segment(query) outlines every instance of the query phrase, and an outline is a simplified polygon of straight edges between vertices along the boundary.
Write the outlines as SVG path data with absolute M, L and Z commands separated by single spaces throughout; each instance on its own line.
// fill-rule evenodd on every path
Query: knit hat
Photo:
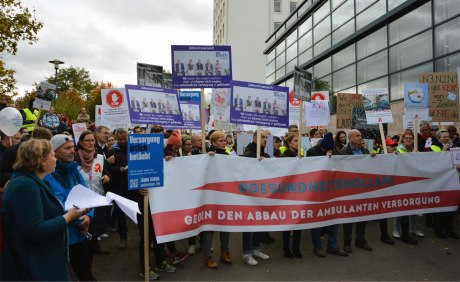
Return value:
M 72 142 L 73 144 L 73 140 L 71 137 L 64 134 L 58 134 L 54 136 L 53 136 L 50 141 L 52 145 L 54 151 L 55 151 L 61 147 L 63 145 L 68 142 Z
M 333 136 L 331 132 L 328 132 L 323 138 L 319 143 L 321 147 L 327 150 L 332 150 L 334 149 L 334 145 Z
M 184 144 L 187 140 L 191 140 L 192 139 L 188 136 L 186 135 L 182 137 L 182 144 Z
M 173 131 L 173 132 L 168 139 L 167 144 L 167 145 L 171 145 L 181 147 L 182 145 L 182 140 L 180 132 L 176 130 L 177 131 Z

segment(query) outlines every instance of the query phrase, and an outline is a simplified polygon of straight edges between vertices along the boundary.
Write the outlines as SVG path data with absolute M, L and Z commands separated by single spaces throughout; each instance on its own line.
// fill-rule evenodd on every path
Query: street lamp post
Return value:
M 57 77 L 59 66 L 60 64 L 64 64 L 64 62 L 59 60 L 60 59 L 56 59 L 49 61 L 49 63 L 54 64 L 55 74 L 55 83 L 56 87 L 54 99 L 54 107 L 56 106 L 57 90 Z

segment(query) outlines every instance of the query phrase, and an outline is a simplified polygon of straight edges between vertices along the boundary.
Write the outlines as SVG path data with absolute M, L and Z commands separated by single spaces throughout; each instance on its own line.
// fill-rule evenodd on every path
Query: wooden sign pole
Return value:
M 201 132 L 202 138 L 202 153 L 205 154 L 206 154 L 206 132 L 205 127 L 206 129 L 205 123 L 206 125 L 205 116 L 205 109 L 206 105 L 205 101 L 204 88 L 201 88 L 201 128 L 202 134 Z
M 384 154 L 387 154 L 388 153 L 386 144 L 385 140 L 386 140 L 384 133 L 383 125 L 380 121 L 378 124 L 379 124 L 380 134 L 382 142 L 382 146 L 384 150 Z
M 260 145 L 261 143 L 261 130 L 260 126 L 257 126 L 257 133 L 256 146 L 257 144 L 256 155 L 257 159 L 259 159 L 261 155 Z
M 303 125 L 303 101 L 300 101 L 300 112 L 299 125 L 298 142 L 298 151 L 297 155 L 300 159 L 301 155 L 301 140 Z
M 149 253 L 150 249 L 149 238 L 149 222 L 148 217 L 150 216 L 149 213 L 149 209 L 148 207 L 149 203 L 149 199 L 148 195 L 144 195 L 143 197 L 144 205 L 144 211 L 143 209 L 144 216 L 143 221 L 144 219 L 144 281 L 147 282 L 149 281 L 149 271 L 150 273 L 149 264 Z
M 414 119 L 414 147 L 413 151 L 416 152 L 418 152 L 418 137 L 419 127 L 419 123 L 418 119 Z

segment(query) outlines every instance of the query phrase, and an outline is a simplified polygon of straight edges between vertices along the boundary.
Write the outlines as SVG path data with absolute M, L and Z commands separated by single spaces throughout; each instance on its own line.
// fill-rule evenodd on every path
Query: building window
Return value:
M 387 47 L 387 32 L 386 27 L 383 27 L 383 28 L 375 32 L 361 40 L 357 42 L 358 58 L 359 59 L 363 58 L 380 50 Z
M 333 76 L 333 88 L 334 92 L 336 92 L 354 85 L 356 84 L 356 71 L 355 66 L 354 64 L 350 66 L 334 73 Z
M 460 35 L 459 31 L 460 25 L 460 18 L 458 17 L 441 25 L 435 28 L 436 55 L 438 56 L 447 54 L 460 49 Z
M 337 53 L 333 55 L 333 69 L 334 71 L 342 68 L 354 62 L 355 60 L 355 45 L 353 44 Z
M 274 22 L 274 29 L 275 31 L 280 27 L 282 23 L 280 22 Z
M 386 3 L 384 0 L 380 0 L 367 9 L 356 17 L 356 22 L 357 30 L 358 30 L 364 27 L 370 23 L 386 13 Z
M 389 40 L 391 45 L 400 41 L 410 36 L 431 26 L 431 3 L 427 3 L 422 6 L 393 22 L 389 26 Z
M 365 82 L 384 75 L 388 73 L 387 50 L 383 51 L 363 60 L 358 63 L 358 84 Z
M 460 67 L 460 53 L 457 53 L 457 54 L 445 57 L 441 59 L 436 60 L 436 71 L 439 72 L 455 72 L 458 70 L 456 69 Z
M 281 11 L 281 0 L 274 0 L 274 12 L 280 13 Z
M 438 23 L 451 17 L 459 14 L 460 12 L 460 1 L 456 0 L 437 0 L 434 2 L 435 8 L 434 6 L 435 12 L 435 22 Z
M 369 89 L 384 88 L 388 89 L 388 76 L 382 78 L 368 82 L 365 83 L 358 86 L 358 93 L 362 93 L 362 90 Z
M 432 62 L 430 62 L 421 66 L 392 75 L 390 79 L 391 83 L 391 97 L 390 95 L 391 100 L 403 99 L 404 87 L 404 82 L 415 82 L 419 81 L 419 74 L 425 72 L 433 72 Z
M 423 33 L 400 43 L 390 48 L 390 72 L 394 72 L 411 66 L 422 62 L 432 58 L 432 34 L 431 30 Z
M 290 12 L 291 14 L 296 10 L 297 6 L 297 2 L 290 2 Z
M 350 0 L 346 2 L 335 11 L 333 12 L 332 17 L 332 29 L 335 30 L 354 16 L 354 1 Z

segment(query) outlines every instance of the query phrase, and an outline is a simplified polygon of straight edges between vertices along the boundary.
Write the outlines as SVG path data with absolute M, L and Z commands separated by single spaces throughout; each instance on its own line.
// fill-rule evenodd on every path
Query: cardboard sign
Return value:
M 457 76 L 457 72 L 435 72 L 431 73 L 421 73 L 419 76 L 419 83 L 428 83 L 429 105 L 429 113 L 434 122 L 455 122 L 459 121 L 459 102 L 458 93 L 459 93 Z
M 338 129 L 352 129 L 352 111 L 353 107 L 362 107 L 363 105 L 362 99 L 362 95 L 358 94 L 339 93 L 338 92 L 336 101 L 337 101 L 336 123 Z

